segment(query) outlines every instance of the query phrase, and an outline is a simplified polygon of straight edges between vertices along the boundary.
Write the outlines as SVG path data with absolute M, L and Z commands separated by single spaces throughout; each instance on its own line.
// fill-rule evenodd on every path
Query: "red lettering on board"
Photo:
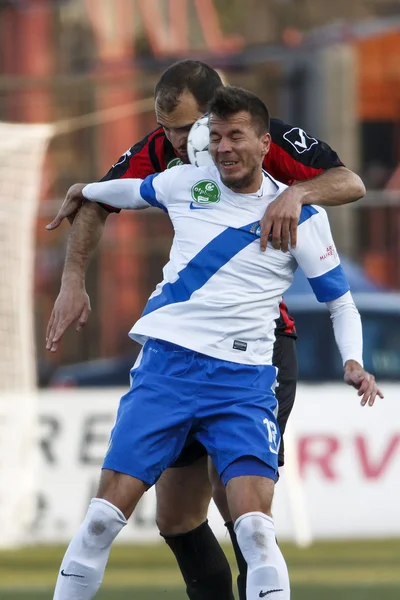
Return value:
M 382 455 L 374 460 L 371 457 L 371 453 L 368 447 L 368 440 L 363 436 L 359 435 L 355 437 L 355 446 L 363 474 L 368 479 L 378 479 L 383 475 L 388 466 L 395 456 L 397 451 L 400 451 L 400 433 L 390 438 Z
M 316 466 L 320 471 L 323 477 L 330 480 L 334 480 L 338 478 L 334 468 L 333 461 L 340 447 L 339 441 L 336 437 L 325 435 L 312 435 L 299 438 L 298 452 L 300 473 L 303 477 L 311 466 Z

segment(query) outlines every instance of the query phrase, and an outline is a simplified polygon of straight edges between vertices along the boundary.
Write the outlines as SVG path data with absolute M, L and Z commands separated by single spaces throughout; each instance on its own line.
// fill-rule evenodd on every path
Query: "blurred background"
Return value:
M 94 488 L 122 387 L 128 384 L 128 373 L 138 349 L 126 335 L 160 277 L 172 238 L 168 217 L 153 210 L 111 215 L 86 279 L 93 310 L 84 332 L 68 331 L 56 354 L 45 352 L 45 329 L 59 289 L 69 227 L 66 223 L 52 233 L 44 229 L 56 213 L 70 184 L 99 180 L 125 151 L 155 127 L 153 89 L 163 70 L 180 57 L 204 60 L 220 71 L 228 83 L 251 89 L 267 103 L 271 114 L 331 144 L 345 164 L 363 178 L 368 190 L 365 200 L 330 211 L 331 227 L 364 322 L 366 367 L 377 375 L 386 393 L 385 407 L 360 415 L 355 396 L 340 384 L 341 366 L 326 310 L 315 302 L 300 273 L 286 299 L 297 323 L 300 378 L 298 400 L 288 435 L 290 463 L 276 498 L 277 535 L 284 540 L 294 578 L 294 598 L 376 598 L 397 598 L 400 593 L 400 523 L 397 498 L 400 473 L 400 411 L 397 404 L 400 376 L 400 0 L 95 0 L 0 0 L 0 249 L 2 257 L 0 269 L 0 396 L 0 509 L 0 545 L 65 544 L 79 523 Z M 165 584 L 162 598 L 184 598 L 179 578 L 168 552 L 158 545 L 145 551 L 119 547 L 104 598 L 126 598 L 126 589 L 137 588 L 139 600 L 154 596 L 149 580 L 157 573 Z M 40 549 L 0 553 L 0 599 L 48 597 L 60 554 L 44 546 Z M 158 542 L 154 523 L 154 496 L 148 492 L 124 541 Z M 222 540 L 224 528 L 212 507 L 209 518 Z M 16 527 L 9 526 L 16 508 L 27 517 Z

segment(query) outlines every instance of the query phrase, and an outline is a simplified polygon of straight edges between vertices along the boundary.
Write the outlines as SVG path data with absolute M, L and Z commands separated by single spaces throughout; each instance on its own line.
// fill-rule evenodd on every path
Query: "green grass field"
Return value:
M 291 545 L 281 545 L 288 563 L 292 584 L 292 600 L 303 600 L 398 600 L 400 596 L 400 540 L 318 543 L 303 551 Z M 151 546 L 117 546 L 113 549 L 103 585 L 97 600 L 183 600 L 187 598 L 171 553 L 164 545 Z M 64 549 L 51 547 L 35 547 L 17 551 L 0 552 L 0 600 L 51 600 L 54 582 Z M 232 565 L 233 557 L 229 545 L 226 550 Z

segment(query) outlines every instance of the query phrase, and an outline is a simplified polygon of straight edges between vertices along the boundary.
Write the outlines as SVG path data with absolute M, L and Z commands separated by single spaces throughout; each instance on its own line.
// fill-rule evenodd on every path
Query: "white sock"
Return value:
M 251 512 L 243 515 L 236 520 L 234 528 L 236 533 L 238 543 L 248 566 L 246 593 L 247 600 L 258 600 L 264 597 L 268 600 L 290 600 L 290 587 L 287 567 L 282 554 L 276 542 L 273 519 L 260 512 Z
M 97 592 L 102 582 L 112 543 L 118 534 L 127 522 L 121 511 L 106 500 L 96 498 L 91 500 L 86 516 L 80 528 L 68 547 L 61 565 L 54 594 L 54 600 L 91 600 Z

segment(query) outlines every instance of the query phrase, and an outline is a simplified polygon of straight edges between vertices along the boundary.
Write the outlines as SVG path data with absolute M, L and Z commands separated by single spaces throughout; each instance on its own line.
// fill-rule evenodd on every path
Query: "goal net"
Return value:
M 1 250 L 0 273 L 0 547 L 16 545 L 21 542 L 33 518 L 36 501 L 35 483 L 37 479 L 36 466 L 36 370 L 33 317 L 34 240 L 42 168 L 47 146 L 52 133 L 52 126 L 0 123 L 0 244 Z

